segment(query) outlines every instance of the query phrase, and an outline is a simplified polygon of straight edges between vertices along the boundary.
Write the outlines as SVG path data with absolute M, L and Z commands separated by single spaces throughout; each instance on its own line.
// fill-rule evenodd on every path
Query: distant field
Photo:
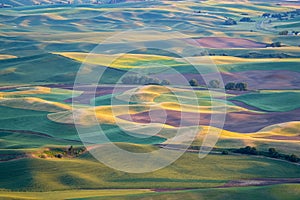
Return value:
M 300 93 L 298 92 L 290 92 L 286 91 L 288 92 L 284 92 L 264 93 L 265 92 L 251 94 L 247 94 L 231 98 L 231 100 L 241 101 L 242 102 L 266 111 L 278 112 L 282 112 L 289 111 L 299 108 L 300 108 L 300 103 L 298 100 L 300 97 Z
M 251 63 L 233 64 L 229 65 L 224 65 L 220 66 L 220 70 L 224 71 L 233 72 L 237 72 L 255 70 L 285 70 L 297 72 L 300 72 L 300 67 L 299 69 L 300 63 L 300 62 L 292 62 L 294 61 L 288 62 L 283 62 L 285 61 L 281 62 L 267 62 L 263 63 L 259 62 Z

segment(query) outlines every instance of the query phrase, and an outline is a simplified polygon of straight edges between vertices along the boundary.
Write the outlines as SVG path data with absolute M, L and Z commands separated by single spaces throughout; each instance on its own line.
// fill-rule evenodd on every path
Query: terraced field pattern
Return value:
M 0 15 L 0 199 L 209 199 L 299 199 L 300 193 L 300 6 L 298 1 L 247 0 L 159 1 L 60 1 L 3 0 L 1 4 Z M 92 152 L 102 152 L 103 159 L 113 163 L 118 161 L 108 149 L 111 143 L 123 150 L 137 154 L 143 154 L 158 151 L 167 147 L 169 152 L 182 152 L 183 155 L 166 167 L 142 173 L 132 173 L 112 168 L 97 160 Z M 207 148 L 209 135 L 214 135 L 218 138 L 208 155 L 201 159 L 201 149 Z M 177 133 L 186 130 L 198 130 L 192 137 L 185 133 L 180 140 L 172 140 Z M 102 131 L 91 133 L 87 142 L 79 132 L 100 127 Z M 148 169 L 149 161 L 136 166 L 138 170 Z M 124 160 L 123 166 L 129 168 L 133 159 Z M 193 137 L 186 149 L 181 145 Z

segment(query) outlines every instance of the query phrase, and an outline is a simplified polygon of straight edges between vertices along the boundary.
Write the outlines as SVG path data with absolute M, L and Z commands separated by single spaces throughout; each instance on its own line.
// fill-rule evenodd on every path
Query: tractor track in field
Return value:
M 224 185 L 217 188 L 224 188 L 236 187 L 240 187 L 259 186 L 275 185 L 282 184 L 300 184 L 300 178 L 259 178 L 255 179 L 248 179 L 234 180 L 230 181 Z

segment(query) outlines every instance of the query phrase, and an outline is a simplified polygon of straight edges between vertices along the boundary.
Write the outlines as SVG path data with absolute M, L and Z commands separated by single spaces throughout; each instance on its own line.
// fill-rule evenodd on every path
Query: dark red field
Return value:
M 235 112 L 227 113 L 224 128 L 229 131 L 244 133 L 251 133 L 256 132 L 267 126 L 275 124 L 293 121 L 300 121 L 300 109 L 288 112 L 277 112 L 267 113 L 259 114 L 261 113 L 243 112 Z M 118 116 L 119 118 L 140 123 L 165 123 L 169 125 L 177 127 L 182 126 L 208 125 L 210 124 L 211 114 L 183 113 L 178 111 L 174 111 L 166 110 L 167 116 L 166 120 L 160 113 L 162 111 L 151 111 L 151 119 L 149 113 L 150 112 L 145 112 L 132 115 L 124 115 Z M 222 124 L 222 121 L 216 121 L 215 124 Z M 214 114 L 221 118 L 220 114 Z M 181 120 L 181 113 L 184 116 Z

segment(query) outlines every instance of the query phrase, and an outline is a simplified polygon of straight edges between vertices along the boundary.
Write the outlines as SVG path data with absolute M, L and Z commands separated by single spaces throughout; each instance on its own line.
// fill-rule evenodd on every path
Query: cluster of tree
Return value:
M 285 158 L 285 159 L 291 162 L 299 162 L 300 160 L 300 158 L 294 154 L 290 155 L 286 155 Z
M 275 53 L 265 54 L 258 52 L 250 52 L 248 53 L 239 55 L 235 55 L 238 57 L 247 58 L 291 58 L 296 56 L 290 55 L 292 54 L 282 53 Z
M 220 88 L 220 81 L 218 80 L 212 80 L 210 81 L 209 82 L 208 87 L 211 88 Z M 190 86 L 199 86 L 199 82 L 195 79 L 191 79 L 189 82 Z
M 149 84 L 158 85 L 170 85 L 170 82 L 168 80 L 164 80 L 160 81 L 158 78 L 154 78 L 147 76 L 130 75 L 123 77 L 121 81 L 122 81 L 123 84 L 134 84 L 145 85 Z
M 243 91 L 247 91 L 248 86 L 247 83 L 241 82 L 236 83 L 232 82 L 230 82 L 226 84 L 225 87 L 226 90 L 236 90 Z
M 258 155 L 258 152 L 256 148 L 254 147 L 246 146 L 246 147 L 235 150 L 235 153 L 247 154 L 254 155 Z
M 289 155 L 281 154 L 274 148 L 269 148 L 267 153 L 263 152 L 260 153 L 263 155 L 269 157 L 281 159 L 284 159 L 291 162 L 298 162 L 300 161 L 299 157 L 294 154 Z
M 285 31 L 281 31 L 280 30 L 279 35 L 300 35 L 300 32 L 298 31 L 293 31 L 289 32 L 288 30 L 283 30 Z
M 283 19 L 287 20 L 289 18 L 293 19 L 296 16 L 300 15 L 300 9 L 296 9 L 296 10 L 286 12 L 278 13 L 263 13 L 262 17 L 269 18 L 277 18 L 279 20 L 285 20 Z
M 223 155 L 227 155 L 231 153 L 235 153 L 251 155 L 259 155 L 267 157 L 285 160 L 292 162 L 300 162 L 300 158 L 296 155 L 294 154 L 288 155 L 279 153 L 275 148 L 269 148 L 268 151 L 258 151 L 256 147 L 247 146 L 239 149 L 223 149 L 213 148 L 212 151 L 216 151 L 221 153 Z M 201 147 L 202 146 L 190 146 L 189 149 L 199 151 Z
M 266 47 L 282 47 L 282 46 L 281 42 L 273 42 L 275 43 L 267 44 Z
M 257 149 L 255 147 L 247 146 L 246 147 L 234 150 L 233 151 L 234 153 L 238 153 L 252 155 L 260 155 L 273 158 L 282 159 L 292 162 L 300 162 L 300 158 L 296 155 L 294 154 L 288 155 L 279 153 L 275 148 L 270 148 L 269 147 L 268 152 L 262 151 L 257 151 Z M 223 150 L 226 151 L 228 150 Z M 223 155 L 223 152 L 222 153 Z
M 255 22 L 255 20 L 253 20 L 249 17 L 244 17 L 240 19 L 240 22 Z
M 232 55 L 232 56 L 246 58 L 294 58 L 292 57 L 296 58 L 296 56 L 290 54 L 284 53 L 269 53 L 269 54 L 258 52 L 247 52 L 249 53 L 234 55 L 236 54 Z M 220 54 L 212 53 L 207 54 L 210 56 L 231 56 L 225 53 L 218 53 Z M 198 55 L 194 55 L 196 56 L 200 56 L 199 53 Z
M 60 159 L 64 157 L 77 157 L 82 154 L 86 151 L 86 148 L 84 147 L 74 147 L 71 145 L 70 147 L 64 148 L 55 148 L 48 150 L 44 151 L 40 156 L 42 158 L 53 157 L 60 158 Z
M 228 54 L 226 53 L 214 54 L 216 53 L 210 53 L 207 55 L 212 56 L 219 56 L 217 55 L 222 56 L 228 56 Z
M 224 25 L 237 25 L 237 22 L 235 20 L 231 18 L 227 18 L 224 22 Z
M 230 82 L 226 84 L 225 87 L 226 90 L 232 90 L 247 91 L 248 86 L 247 83 L 241 82 L 236 83 L 232 82 Z M 211 80 L 210 82 L 209 80 L 208 88 L 220 88 L 220 86 L 221 82 L 218 80 Z M 191 79 L 189 82 L 190 86 L 199 86 L 199 82 L 195 79 Z
M 66 155 L 74 157 L 78 157 L 80 155 L 87 150 L 83 147 L 79 147 L 75 148 L 71 145 L 65 152 Z

